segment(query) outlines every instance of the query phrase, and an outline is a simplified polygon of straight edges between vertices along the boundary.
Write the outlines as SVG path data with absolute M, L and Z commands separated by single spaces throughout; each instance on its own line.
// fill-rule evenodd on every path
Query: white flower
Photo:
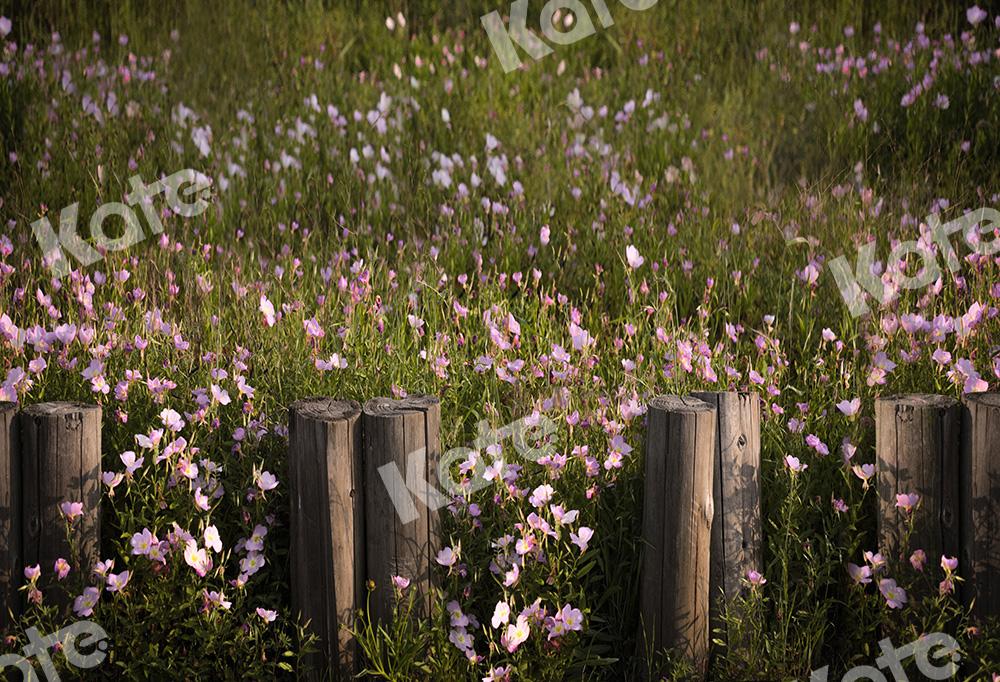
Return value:
M 256 482 L 262 491 L 268 491 L 277 487 L 279 483 L 276 477 L 268 471 L 263 471 L 257 478 Z
M 204 540 L 206 547 L 210 548 L 216 552 L 221 552 L 223 548 L 220 535 L 216 526 L 214 525 L 209 525 L 204 532 Z
M 457 563 L 458 557 L 454 550 L 450 547 L 446 547 L 436 554 L 436 562 L 443 566 L 450 567 Z
M 491 621 L 493 628 L 498 628 L 503 624 L 509 623 L 510 612 L 510 606 L 505 602 L 501 601 L 496 604 L 493 616 Z
M 265 324 L 268 327 L 274 327 L 276 320 L 275 309 L 272 303 L 263 295 L 260 296 L 259 309 L 263 315 Z
M 637 269 L 644 263 L 644 259 L 640 254 L 637 248 L 629 244 L 626 249 L 626 258 L 629 265 L 632 269 Z

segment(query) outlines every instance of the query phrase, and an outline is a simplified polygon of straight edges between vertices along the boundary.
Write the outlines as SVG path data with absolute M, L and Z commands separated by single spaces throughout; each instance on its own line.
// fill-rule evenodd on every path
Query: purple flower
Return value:
M 808 434 L 805 440 L 808 446 L 814 449 L 820 456 L 825 456 L 829 454 L 829 448 L 814 434 Z
M 905 494 L 896 494 L 896 507 L 908 513 L 912 512 L 919 502 L 920 500 L 920 495 L 915 493 L 909 493 Z
M 987 12 L 981 9 L 977 4 L 968 8 L 966 12 L 966 16 L 969 23 L 974 26 L 977 25 L 987 18 Z
M 268 471 L 263 471 L 257 478 L 256 482 L 262 491 L 268 491 L 277 487 L 279 483 L 276 477 Z
M 852 563 L 848 563 L 847 568 L 849 574 L 856 584 L 870 584 L 872 572 L 870 566 L 859 566 Z
M 67 501 L 60 504 L 60 512 L 71 523 L 83 513 L 83 504 L 80 502 L 71 502 Z
M 86 618 L 93 614 L 93 610 L 100 598 L 100 590 L 95 587 L 86 587 L 82 595 L 76 597 L 73 604 L 73 609 L 77 616 Z
M 848 416 L 853 416 L 859 411 L 861 404 L 860 398 L 855 398 L 849 401 L 844 400 L 836 404 L 837 409 L 845 415 Z
M 750 584 L 755 588 L 765 585 L 767 582 L 766 578 L 760 573 L 755 570 L 749 570 L 747 573 L 747 579 Z
M 900 609 L 908 600 L 907 594 L 903 588 L 898 586 L 895 580 L 889 579 L 883 579 L 879 581 L 879 590 L 885 599 L 888 606 L 893 609 Z
M 450 567 L 454 566 L 458 559 L 457 553 L 450 547 L 446 547 L 437 553 L 436 558 L 437 563 L 443 566 Z
M 130 572 L 126 570 L 118 574 L 109 573 L 106 580 L 107 582 L 107 590 L 110 592 L 119 592 L 126 586 L 130 578 Z
M 785 465 L 793 475 L 800 473 L 809 467 L 808 465 L 801 462 L 798 458 L 791 455 L 785 456 Z
M 868 118 L 868 111 L 863 103 L 861 99 L 856 99 L 853 105 L 855 114 L 860 121 L 866 122 Z

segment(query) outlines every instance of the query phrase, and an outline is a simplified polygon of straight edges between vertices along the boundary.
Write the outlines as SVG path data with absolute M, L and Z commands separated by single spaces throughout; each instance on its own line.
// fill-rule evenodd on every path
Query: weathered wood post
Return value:
M 960 574 L 967 580 L 961 589 L 967 602 L 975 599 L 975 615 L 982 620 L 1000 616 L 1000 393 L 967 394 L 964 401 L 962 453 L 961 490 L 962 545 Z
M 385 624 L 391 621 L 393 598 L 391 576 L 399 575 L 411 580 L 411 590 L 417 590 L 416 610 L 422 616 L 429 616 L 432 605 L 433 567 L 436 554 L 441 547 L 438 509 L 448 501 L 439 491 L 438 464 L 441 453 L 439 400 L 431 396 L 413 396 L 401 400 L 374 398 L 366 403 L 363 409 L 367 575 L 376 582 L 376 592 L 371 601 L 372 617 Z
M 924 394 L 913 394 L 876 399 L 876 450 L 879 502 L 878 524 L 880 549 L 892 557 L 905 561 L 911 552 L 919 548 L 925 550 L 932 560 L 944 554 L 957 558 L 959 546 L 959 465 L 961 410 L 958 401 L 945 396 Z M 901 546 L 908 524 L 907 512 L 897 507 L 897 494 L 917 493 L 920 497 L 919 508 L 915 511 L 914 530 L 908 547 Z
M 19 423 L 22 455 L 22 510 L 23 565 L 39 564 L 44 575 L 51 576 L 56 559 L 65 558 L 76 571 L 88 573 L 100 558 L 100 529 L 102 410 L 98 405 L 64 402 L 51 402 L 27 406 L 22 412 Z M 73 522 L 74 536 L 79 552 L 73 556 L 67 543 L 64 520 L 60 507 L 63 502 L 82 503 L 82 515 Z
M 654 652 L 677 647 L 704 673 L 709 651 L 709 569 L 713 504 L 713 463 L 716 444 L 716 409 L 706 402 L 692 397 L 662 396 L 653 399 L 649 404 L 643 511 L 643 538 L 645 546 L 641 582 L 641 615 L 646 637 Z
M 711 616 L 713 629 L 721 626 L 722 600 L 728 601 L 740 595 L 748 570 L 760 571 L 762 533 L 760 497 L 760 399 L 756 393 L 716 392 L 698 392 L 693 395 L 716 408 L 716 437 L 714 457 L 714 515 L 712 526 L 710 573 Z
M 8 609 L 16 616 L 20 613 L 21 600 L 17 590 L 24 565 L 21 556 L 21 474 L 20 469 L 21 453 L 18 439 L 17 406 L 12 403 L 0 403 L 0 634 L 5 633 L 11 625 L 8 615 Z
M 339 401 L 328 398 L 306 398 L 289 406 L 289 480 L 291 500 L 291 580 L 293 613 L 310 622 L 311 629 L 320 639 L 319 651 L 308 660 L 312 679 L 351 679 L 356 672 L 355 642 L 342 626 L 353 624 L 354 611 L 365 603 L 364 574 L 364 515 L 362 495 L 362 466 L 361 405 L 354 401 Z

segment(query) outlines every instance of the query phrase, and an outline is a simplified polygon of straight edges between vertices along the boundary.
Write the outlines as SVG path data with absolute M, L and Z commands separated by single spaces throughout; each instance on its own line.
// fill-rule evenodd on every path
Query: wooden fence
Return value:
M 392 502 L 411 499 L 405 479 L 385 474 L 381 467 L 390 466 L 412 481 L 423 481 L 426 489 L 414 491 L 428 501 L 435 486 L 441 449 L 439 400 L 429 396 L 415 396 L 400 400 L 374 398 L 362 407 L 357 403 L 317 397 L 297 402 L 289 408 L 289 465 L 292 514 L 291 523 L 292 589 L 293 611 L 312 621 L 313 631 L 320 637 L 321 649 L 314 661 L 313 679 L 323 679 L 324 672 L 333 679 L 348 680 L 357 672 L 357 652 L 345 627 L 353 624 L 355 610 L 365 607 L 367 596 L 366 580 L 373 579 L 377 587 L 370 604 L 370 615 L 375 622 L 389 624 L 393 607 L 392 575 L 400 575 L 412 581 L 409 590 L 415 593 L 417 618 L 431 615 L 434 555 L 441 548 L 438 510 L 414 503 L 404 521 Z
M 8 609 L 16 615 L 22 610 L 22 598 L 17 589 L 21 582 L 25 566 L 40 565 L 43 572 L 52 572 L 56 559 L 62 557 L 75 566 L 91 566 L 99 560 L 101 477 L 101 434 L 102 412 L 99 406 L 74 403 L 42 403 L 29 406 L 20 411 L 12 404 L 0 404 L 0 599 L 4 600 L 0 614 L 0 632 L 9 629 Z M 79 552 L 73 556 L 65 533 L 61 507 L 62 502 L 82 503 L 80 515 L 73 520 Z M 54 593 L 48 601 L 64 607 L 68 604 Z
M 349 679 L 358 669 L 358 657 L 346 628 L 368 600 L 367 580 L 374 579 L 378 588 L 372 596 L 370 616 L 385 624 L 392 616 L 391 575 L 409 577 L 418 617 L 427 618 L 434 603 L 434 558 L 441 545 L 438 510 L 420 502 L 442 500 L 437 475 L 441 452 L 439 403 L 435 397 L 418 396 L 400 400 L 377 398 L 364 404 L 318 397 L 298 401 L 289 407 L 289 483 L 291 499 L 292 612 L 310 622 L 322 645 L 313 660 L 319 678 Z M 680 649 L 703 673 L 708 667 L 712 627 L 719 627 L 720 604 L 743 591 L 749 570 L 762 571 L 760 401 L 751 393 L 699 393 L 692 396 L 661 396 L 649 402 L 642 528 L 644 550 L 640 590 L 643 637 L 646 650 Z M 941 553 L 960 557 L 961 596 L 981 619 L 1000 615 L 1000 394 L 973 394 L 960 401 L 937 395 L 913 395 L 879 398 L 875 404 L 879 543 L 882 551 L 902 559 L 919 546 L 934 560 Z M 101 408 L 73 403 L 46 403 L 23 408 L 0 403 L 0 632 L 9 629 L 8 608 L 16 615 L 23 605 L 19 587 L 25 565 L 42 564 L 43 571 L 69 552 L 58 507 L 62 501 L 83 502 L 82 516 L 76 521 L 81 550 L 77 565 L 92 565 L 98 558 L 100 541 Z M 905 542 L 909 518 L 896 507 L 896 494 L 920 494 L 909 544 Z M 398 511 L 392 501 L 411 500 L 411 491 L 421 501 Z M 426 488 L 405 490 L 417 481 Z

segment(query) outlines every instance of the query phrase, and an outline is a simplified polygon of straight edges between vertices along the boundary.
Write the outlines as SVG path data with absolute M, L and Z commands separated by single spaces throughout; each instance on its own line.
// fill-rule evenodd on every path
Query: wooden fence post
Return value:
M 692 395 L 716 408 L 716 439 L 714 457 L 714 515 L 712 526 L 710 573 L 711 616 L 713 629 L 721 626 L 722 600 L 728 601 L 740 595 L 748 570 L 760 571 L 762 532 L 761 524 L 760 457 L 760 399 L 756 393 L 716 392 L 699 392 Z
M 400 575 L 411 580 L 411 588 L 417 595 L 416 610 L 423 617 L 430 615 L 432 606 L 433 566 L 436 554 L 441 546 L 438 508 L 448 501 L 439 491 L 437 468 L 441 452 L 440 435 L 440 406 L 437 398 L 430 396 L 413 396 L 401 400 L 374 398 L 366 403 L 363 410 L 367 575 L 375 581 L 377 590 L 372 600 L 373 619 L 383 623 L 391 622 L 393 598 L 391 576 Z
M 876 399 L 876 452 L 879 500 L 879 547 L 890 556 L 905 561 L 913 550 L 920 548 L 935 562 L 943 553 L 957 558 L 959 547 L 959 465 L 961 410 L 958 401 L 941 395 L 915 394 L 880 398 Z M 909 546 L 902 546 L 902 540 L 907 528 L 907 514 L 897 507 L 897 494 L 917 493 L 920 497 L 919 508 L 915 511 L 914 530 Z
M 641 614 L 647 640 L 655 651 L 678 648 L 704 673 L 707 664 L 709 647 L 709 565 L 713 508 L 713 457 L 716 446 L 716 409 L 706 402 L 692 397 L 660 396 L 649 403 L 643 512 L 643 538 L 645 546 L 641 584 Z
M 50 402 L 27 406 L 20 415 L 20 433 L 22 456 L 22 510 L 23 565 L 39 564 L 44 575 L 51 576 L 56 558 L 65 558 L 76 572 L 88 573 L 100 558 L 100 529 L 102 410 L 98 405 L 63 402 Z M 79 553 L 73 556 L 68 545 L 60 506 L 63 502 L 82 503 L 82 516 L 72 522 Z
M 291 580 L 293 612 L 311 623 L 311 630 L 320 638 L 320 650 L 310 658 L 311 679 L 351 679 L 356 672 L 356 653 L 353 638 L 340 626 L 353 624 L 354 611 L 364 604 L 364 524 L 362 492 L 361 431 L 361 405 L 353 401 L 339 401 L 328 398 L 306 398 L 289 406 L 289 474 L 291 501 Z
M 967 603 L 975 597 L 975 615 L 982 620 L 1000 616 L 1000 393 L 976 393 L 965 396 L 964 407 L 961 484 L 962 548 L 960 574 L 967 580 L 962 589 Z
M 20 612 L 21 600 L 17 590 L 24 565 L 21 555 L 21 474 L 20 469 L 21 453 L 18 439 L 17 408 L 14 403 L 0 403 L 0 634 L 6 633 L 11 625 L 8 615 L 8 608 L 16 617 Z

